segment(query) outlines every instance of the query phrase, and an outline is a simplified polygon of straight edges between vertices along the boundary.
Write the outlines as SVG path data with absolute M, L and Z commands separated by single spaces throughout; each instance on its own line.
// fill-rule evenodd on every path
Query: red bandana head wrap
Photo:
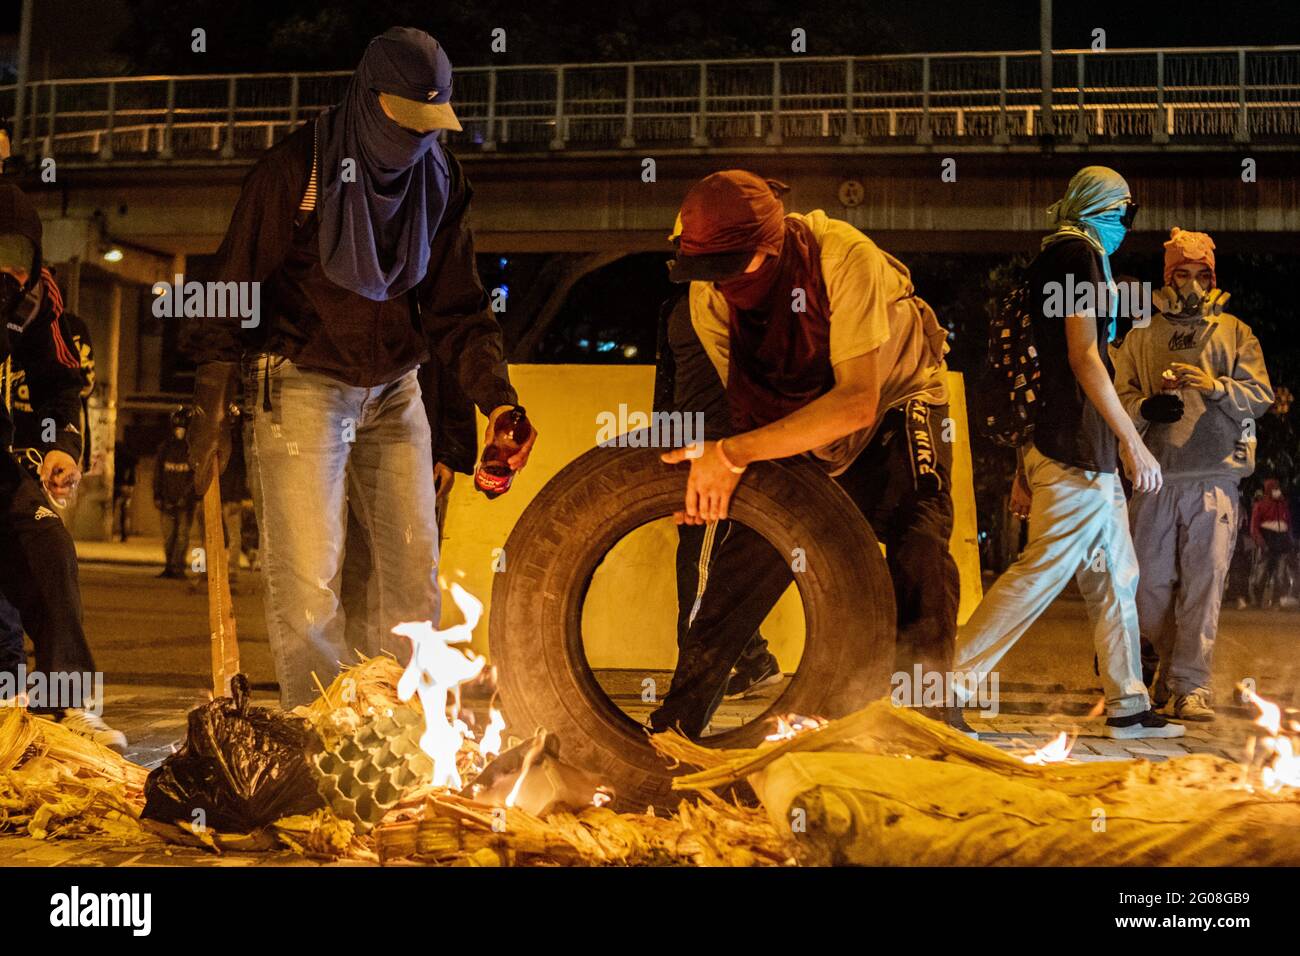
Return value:
M 741 170 L 727 170 L 707 176 L 691 188 L 684 200 L 681 210 L 682 230 L 680 240 L 681 255 L 691 256 L 744 251 L 779 255 L 782 248 L 784 208 L 778 195 L 786 189 L 783 184 L 763 179 L 752 173 Z

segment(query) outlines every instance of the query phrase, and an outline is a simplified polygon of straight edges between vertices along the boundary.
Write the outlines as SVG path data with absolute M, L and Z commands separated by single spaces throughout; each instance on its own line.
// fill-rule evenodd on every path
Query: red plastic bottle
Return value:
M 516 473 L 508 464 L 508 459 L 531 437 L 532 429 L 523 407 L 516 406 L 498 417 L 494 425 L 491 441 L 486 446 L 474 475 L 475 486 L 491 500 L 508 491 Z

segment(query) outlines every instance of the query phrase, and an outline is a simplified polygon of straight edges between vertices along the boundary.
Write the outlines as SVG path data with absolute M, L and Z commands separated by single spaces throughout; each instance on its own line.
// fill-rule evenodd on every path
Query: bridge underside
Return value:
M 474 186 L 473 223 L 480 252 L 662 251 L 681 198 L 693 180 L 718 169 L 743 166 L 791 185 L 787 206 L 795 210 L 821 208 L 856 225 L 893 252 L 1014 252 L 1034 249 L 1046 226 L 1045 211 L 1077 168 L 1094 162 L 1113 166 L 1125 175 L 1142 207 L 1132 247 L 1157 246 L 1172 225 L 1207 231 L 1240 251 L 1300 250 L 1300 150 L 1262 150 L 1244 146 L 1239 151 L 1059 149 L 1055 152 L 971 151 L 946 147 L 885 153 L 770 150 L 636 155 L 465 156 L 463 161 Z M 96 211 L 103 213 L 107 238 L 158 253 L 153 265 L 166 274 L 175 255 L 211 253 L 220 243 L 247 163 L 184 165 L 175 164 L 106 169 L 60 167 L 56 184 L 42 184 L 33 177 L 23 185 L 35 194 L 45 219 L 88 220 Z M 861 184 L 859 203 L 846 206 L 844 184 L 851 179 Z M 1243 161 L 1254 160 L 1256 182 L 1242 182 Z M 655 159 L 654 182 L 643 181 L 643 160 Z M 946 160 L 956 181 L 942 179 Z

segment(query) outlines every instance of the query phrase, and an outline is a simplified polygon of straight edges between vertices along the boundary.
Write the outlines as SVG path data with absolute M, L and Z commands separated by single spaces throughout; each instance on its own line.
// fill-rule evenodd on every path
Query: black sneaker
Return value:
M 978 733 L 966 723 L 960 707 L 953 706 L 935 707 L 922 706 L 914 708 L 916 712 L 927 718 L 946 725 L 972 739 L 978 740 Z
M 725 700 L 733 700 L 743 698 L 752 694 L 763 688 L 779 683 L 785 678 L 777 659 L 769 652 L 752 665 L 738 667 L 729 678 L 724 695 Z
M 1172 696 L 1166 680 L 1166 676 L 1162 670 L 1158 669 L 1156 674 L 1148 686 L 1153 709 L 1160 711 L 1164 710 Z
M 958 706 L 951 706 L 945 709 L 943 720 L 949 726 L 972 739 L 978 740 L 980 735 L 966 722 L 962 708 Z
M 1150 708 L 1144 712 L 1126 717 L 1113 717 L 1106 720 L 1104 735 L 1116 739 L 1175 738 L 1185 735 L 1185 726 L 1170 722 Z

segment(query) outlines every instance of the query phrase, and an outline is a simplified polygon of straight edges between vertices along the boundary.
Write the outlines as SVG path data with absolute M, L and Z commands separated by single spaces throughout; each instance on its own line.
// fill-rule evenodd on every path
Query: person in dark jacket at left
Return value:
M 61 327 L 62 300 L 52 276 L 41 265 L 42 225 L 28 196 L 11 184 L 0 184 L 0 366 L 9 371 L 20 365 L 36 419 L 43 423 L 37 446 L 17 451 L 8 388 L 0 410 L 0 549 L 0 595 L 16 609 L 23 629 L 31 636 L 35 650 L 35 672 L 19 683 L 12 673 L 0 671 L 0 699 L 26 695 L 29 709 L 61 722 L 69 730 L 108 746 L 124 750 L 127 738 L 102 719 L 102 675 L 97 673 L 84 633 L 74 540 L 56 511 L 71 497 L 81 476 L 80 368 Z
M 35 406 L 21 355 L 11 354 L 0 368 L 0 392 L 13 423 L 13 444 L 20 456 L 33 463 L 42 455 L 52 428 L 57 436 L 56 420 Z M 78 360 L 81 381 L 79 418 L 70 423 L 82 436 L 82 446 L 76 465 L 84 472 L 90 466 L 90 441 L 87 400 L 94 387 L 94 355 L 89 330 L 80 318 L 64 308 L 57 284 L 51 271 L 43 268 L 42 280 L 50 297 L 51 308 L 58 312 L 56 321 L 59 327 L 59 359 L 66 364 L 70 354 Z M 0 595 L 0 672 L 16 674 L 20 665 L 27 664 L 21 616 L 16 608 Z
M 476 270 L 468 213 L 471 189 L 455 156 L 440 144 L 441 131 L 461 129 L 450 104 L 453 70 L 438 41 L 417 29 L 393 28 L 370 42 L 342 100 L 271 149 L 248 174 L 217 260 L 216 279 L 258 292 L 259 314 L 252 318 L 204 316 L 187 340 L 198 367 L 190 440 L 197 492 L 203 493 L 222 454 L 224 423 L 242 364 L 247 470 L 258 518 L 269 639 L 284 708 L 308 703 L 354 654 L 389 651 L 404 661 L 411 648 L 390 629 L 402 621 L 439 619 L 437 522 L 430 432 L 416 369 L 434 355 L 494 427 L 497 418 L 519 406 L 504 361 L 501 333 Z M 377 646 L 350 648 L 340 593 L 348 509 L 354 509 L 374 563 Z M 532 439 L 508 459 L 515 471 L 527 462 Z

